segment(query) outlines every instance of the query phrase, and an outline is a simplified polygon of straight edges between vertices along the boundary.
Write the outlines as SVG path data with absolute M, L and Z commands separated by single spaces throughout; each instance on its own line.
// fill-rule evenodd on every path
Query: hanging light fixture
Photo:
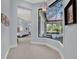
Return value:
M 44 0 L 44 5 L 42 9 L 44 9 L 42 10 L 46 12 L 47 10 L 47 2 L 48 1 Z

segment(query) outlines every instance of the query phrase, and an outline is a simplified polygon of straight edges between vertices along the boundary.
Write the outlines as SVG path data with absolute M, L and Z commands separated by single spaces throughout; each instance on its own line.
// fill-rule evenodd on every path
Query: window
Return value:
M 49 6 L 48 7 L 47 11 L 46 12 L 42 10 L 42 8 L 38 10 L 38 37 L 42 37 L 45 38 L 43 37 L 53 39 L 61 42 L 62 44 L 63 42 L 63 24 L 64 26 L 63 21 L 64 23 L 63 18 L 63 9 L 62 0 L 57 0 Z
M 52 23 L 48 22 L 46 25 L 46 31 L 47 33 L 56 34 L 63 33 L 63 24 L 61 23 Z
M 55 2 L 51 4 L 48 8 L 48 11 L 46 13 L 47 19 L 48 21 L 55 20 L 61 20 L 62 18 L 63 13 L 63 9 L 62 0 L 56 0 Z

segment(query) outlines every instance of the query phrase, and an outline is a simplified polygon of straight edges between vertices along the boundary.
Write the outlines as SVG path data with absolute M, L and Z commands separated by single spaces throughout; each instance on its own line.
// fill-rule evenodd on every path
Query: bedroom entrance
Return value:
M 18 7 L 17 10 L 17 42 L 26 42 L 30 40 L 31 40 L 31 9 L 26 8 L 22 7 Z

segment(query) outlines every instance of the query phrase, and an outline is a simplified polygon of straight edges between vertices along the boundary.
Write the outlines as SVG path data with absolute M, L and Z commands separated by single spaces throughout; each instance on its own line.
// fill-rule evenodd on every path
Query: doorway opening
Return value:
M 31 24 L 32 24 L 31 20 L 32 14 L 31 13 L 31 9 L 26 8 L 22 7 L 17 7 L 17 43 L 20 42 L 24 42 L 32 40 L 31 39 Z

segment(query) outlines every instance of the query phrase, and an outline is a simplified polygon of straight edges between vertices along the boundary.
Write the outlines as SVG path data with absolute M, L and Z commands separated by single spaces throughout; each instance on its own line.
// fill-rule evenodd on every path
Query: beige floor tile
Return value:
M 24 44 L 26 43 L 22 44 L 24 43 L 19 43 L 21 44 L 17 44 L 19 45 L 15 48 L 10 49 L 7 59 L 61 59 L 61 57 L 57 51 L 53 49 L 46 47 L 48 46 L 41 45 L 37 45 L 29 43 Z

